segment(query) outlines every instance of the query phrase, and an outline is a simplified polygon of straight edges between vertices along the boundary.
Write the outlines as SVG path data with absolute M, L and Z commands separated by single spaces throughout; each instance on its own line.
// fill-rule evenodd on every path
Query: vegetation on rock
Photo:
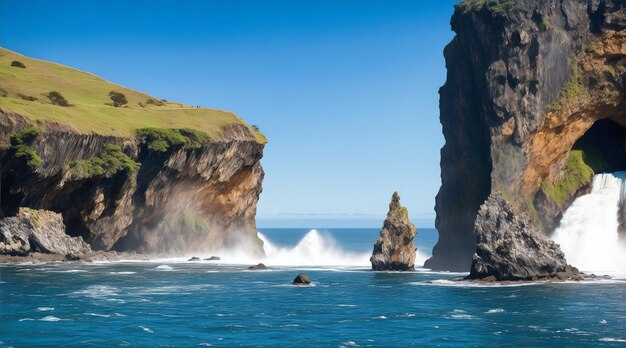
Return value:
M 157 152 L 165 152 L 172 146 L 179 146 L 190 149 L 195 149 L 199 148 L 204 144 L 211 143 L 211 138 L 208 134 L 192 129 L 172 129 L 150 128 L 136 130 L 136 134 L 139 139 L 146 144 L 149 150 Z
M 34 127 L 27 127 L 14 134 L 10 139 L 11 145 L 11 150 L 15 158 L 24 159 L 29 167 L 35 168 L 41 165 L 44 162 L 31 145 L 36 138 L 41 135 L 41 129 Z
M 552 200 L 560 206 L 566 204 L 569 197 L 578 190 L 584 186 L 590 183 L 595 173 L 600 172 L 606 167 L 604 160 L 600 158 L 591 150 L 575 149 L 571 151 L 566 163 L 563 177 L 553 182 L 546 180 L 542 185 L 541 190 Z
M 120 146 L 109 144 L 105 144 L 104 150 L 97 155 L 91 158 L 85 160 L 81 160 L 70 163 L 69 168 L 69 172 L 74 175 L 80 177 L 85 177 L 110 176 L 120 171 L 125 170 L 132 172 L 136 172 L 139 168 L 140 164 L 136 162 L 122 151 Z
M 516 0 L 463 0 L 458 4 L 456 5 L 461 11 L 464 14 L 481 10 L 481 9 L 485 8 L 491 12 L 497 14 L 502 14 L 512 7 Z

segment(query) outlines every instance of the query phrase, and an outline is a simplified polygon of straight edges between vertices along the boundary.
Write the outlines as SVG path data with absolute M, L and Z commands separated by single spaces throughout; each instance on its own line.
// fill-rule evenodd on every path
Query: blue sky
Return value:
M 258 213 L 259 227 L 380 227 L 392 193 L 397 190 L 418 227 L 431 227 L 434 220 L 434 199 L 439 187 L 439 152 L 443 142 L 438 116 L 438 89 L 445 81 L 444 46 L 454 37 L 448 25 L 455 1 L 442 0 L 422 1 L 183 1 L 50 1 L 0 0 L 0 45 L 23 54 L 68 65 L 97 74 L 111 81 L 166 99 L 233 111 L 251 123 L 259 126 L 269 139 L 262 162 L 266 172 Z

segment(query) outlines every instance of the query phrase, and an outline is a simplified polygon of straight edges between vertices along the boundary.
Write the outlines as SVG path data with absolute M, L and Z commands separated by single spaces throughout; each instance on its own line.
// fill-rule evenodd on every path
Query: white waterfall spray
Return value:
M 599 273 L 626 273 L 626 246 L 620 242 L 618 234 L 618 213 L 620 204 L 626 197 L 626 172 L 617 172 L 610 174 L 599 174 L 594 176 L 590 193 L 577 198 L 564 214 L 559 227 L 555 231 L 553 238 L 561 247 L 569 263 L 584 271 Z

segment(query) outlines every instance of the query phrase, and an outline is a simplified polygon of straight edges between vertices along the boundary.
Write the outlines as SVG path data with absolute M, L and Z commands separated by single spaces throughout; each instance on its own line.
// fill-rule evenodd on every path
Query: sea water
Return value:
M 247 264 L 239 264 L 225 256 L 220 262 L 188 262 L 181 259 L 145 262 L 24 264 L 0 266 L 0 346 L 28 347 L 37 346 L 140 346 L 145 347 L 168 346 L 200 347 L 205 346 L 366 347 L 445 346 L 626 346 L 626 278 L 620 276 L 591 282 L 509 286 L 468 284 L 453 281 L 466 274 L 433 272 L 422 269 L 411 273 L 371 272 L 365 260 L 378 233 L 378 229 L 262 229 L 261 234 L 273 251 L 265 262 L 269 268 L 265 271 L 250 271 Z M 437 237 L 434 229 L 420 229 L 417 237 L 418 257 L 427 257 Z M 306 272 L 315 283 L 312 287 L 296 287 L 291 285 L 293 278 L 300 272 Z

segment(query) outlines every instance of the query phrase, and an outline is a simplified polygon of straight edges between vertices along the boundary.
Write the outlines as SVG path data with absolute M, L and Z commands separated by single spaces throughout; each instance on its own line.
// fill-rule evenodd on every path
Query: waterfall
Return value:
M 577 198 L 565 212 L 559 226 L 554 233 L 553 238 L 561 247 L 569 263 L 583 271 L 599 273 L 626 273 L 626 245 L 619 240 L 618 231 L 618 214 L 620 203 L 624 202 L 626 194 L 626 172 L 615 172 L 617 173 L 599 174 L 594 176 L 590 193 Z

